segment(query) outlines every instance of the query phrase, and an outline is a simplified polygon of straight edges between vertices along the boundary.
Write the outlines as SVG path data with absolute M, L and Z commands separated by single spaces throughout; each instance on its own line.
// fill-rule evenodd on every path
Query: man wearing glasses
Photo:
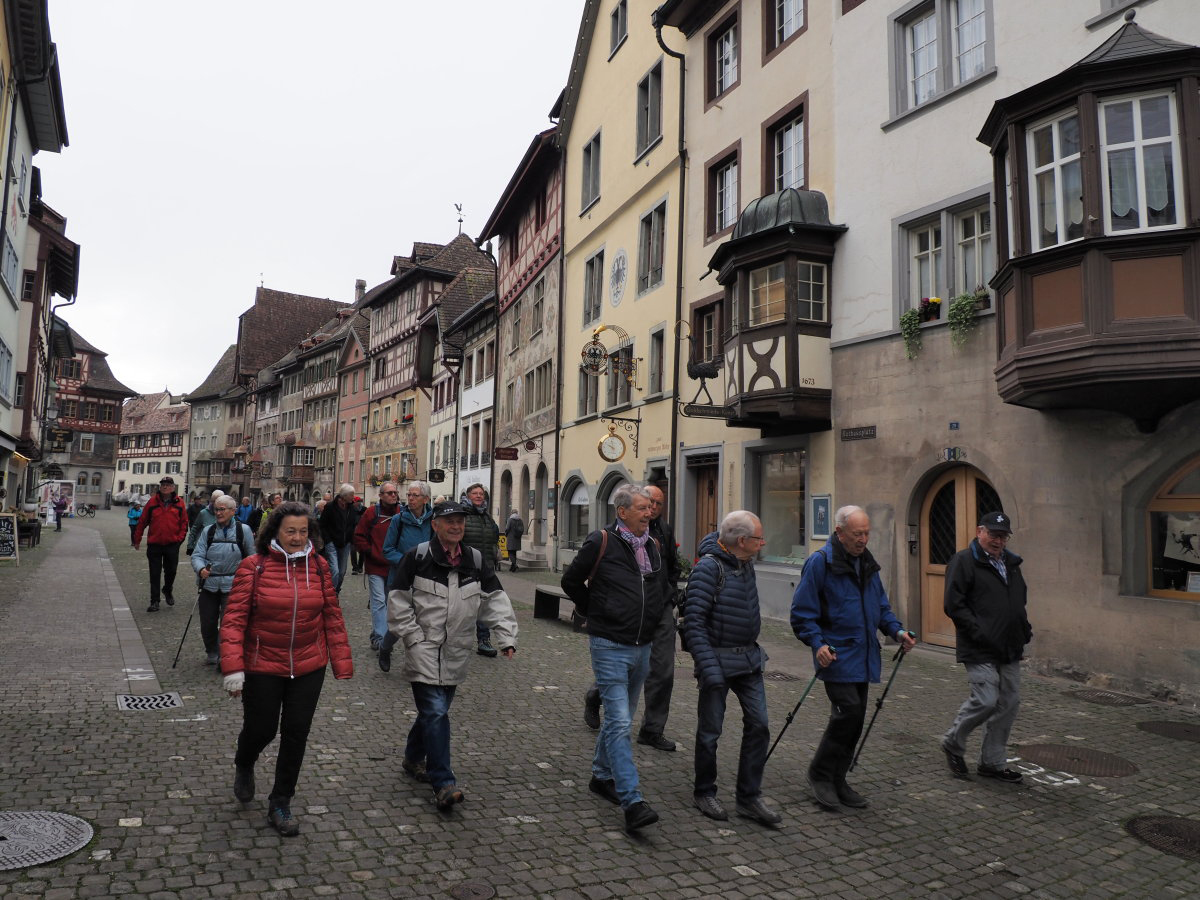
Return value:
M 1020 783 L 1023 775 L 1007 767 L 1006 745 L 1019 707 L 1020 661 L 1033 633 L 1026 612 L 1026 587 L 1021 571 L 1022 558 L 1006 548 L 1011 532 L 1010 518 L 999 510 L 982 516 L 973 542 L 951 559 L 945 574 L 944 610 L 956 626 L 956 659 L 965 665 L 971 691 L 941 743 L 952 775 L 965 778 L 969 771 L 964 759 L 966 741 L 971 731 L 983 724 L 985 730 L 976 774 L 1008 783 Z
M 399 504 L 399 492 L 395 483 L 385 482 L 380 488 L 380 501 L 360 516 L 352 537 L 353 548 L 362 554 L 368 582 L 369 604 L 372 621 L 370 644 L 373 652 L 378 652 L 387 629 L 387 608 L 386 583 L 391 567 L 384 553 L 384 543 L 393 518 L 397 512 Z

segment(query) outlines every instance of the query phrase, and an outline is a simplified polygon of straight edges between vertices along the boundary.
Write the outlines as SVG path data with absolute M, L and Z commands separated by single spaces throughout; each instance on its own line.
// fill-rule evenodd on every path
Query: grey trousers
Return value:
M 1003 664 L 981 663 L 965 663 L 970 687 L 970 695 L 960 708 L 951 726 L 944 736 L 943 743 L 946 749 L 959 755 L 965 755 L 965 744 L 970 733 L 980 725 L 985 726 L 980 755 L 980 765 L 1001 768 L 1006 765 L 1008 738 L 1019 708 L 1020 696 L 1020 662 L 1015 661 Z
M 653 636 L 649 669 L 644 688 L 644 712 L 640 732 L 648 734 L 663 734 L 666 726 L 673 689 L 676 641 L 676 623 L 674 607 L 665 603 L 661 620 Z

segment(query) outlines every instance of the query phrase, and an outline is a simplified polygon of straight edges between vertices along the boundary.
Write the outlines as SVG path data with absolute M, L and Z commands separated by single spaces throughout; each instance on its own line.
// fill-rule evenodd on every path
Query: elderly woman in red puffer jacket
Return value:
M 225 673 L 224 687 L 231 696 L 242 696 L 244 719 L 235 757 L 234 795 L 244 803 L 255 798 L 254 763 L 279 731 L 280 739 L 274 786 L 268 801 L 268 821 L 281 835 L 297 835 L 300 826 L 289 810 L 328 663 L 338 680 L 353 677 L 353 664 L 343 616 L 333 584 L 329 565 L 320 552 L 321 537 L 316 521 L 307 505 L 288 501 L 275 509 L 257 542 L 258 553 L 242 561 L 235 575 L 220 631 L 221 671 Z

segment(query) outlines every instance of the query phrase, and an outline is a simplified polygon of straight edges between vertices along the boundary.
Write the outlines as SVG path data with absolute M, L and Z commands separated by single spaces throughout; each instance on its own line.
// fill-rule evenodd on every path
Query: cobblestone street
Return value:
M 175 606 L 148 615 L 146 557 L 130 548 L 123 509 L 45 531 L 41 545 L 0 570 L 0 811 L 49 810 L 83 817 L 95 827 L 95 840 L 71 856 L 31 868 L 0 872 L 0 896 L 150 898 L 480 896 L 470 886 L 487 885 L 500 897 L 1038 897 L 1196 897 L 1200 864 L 1150 847 L 1125 832 L 1124 820 L 1147 812 L 1196 818 L 1200 792 L 1197 744 L 1140 730 L 1137 723 L 1158 719 L 1200 725 L 1196 711 L 1149 701 L 1121 707 L 1083 701 L 1077 684 L 1028 675 L 1010 754 L 1026 775 L 1023 786 L 950 778 L 938 742 L 967 688 L 951 655 L 919 648 L 904 663 L 851 781 L 873 804 L 862 812 L 825 813 L 813 804 L 803 775 L 829 709 L 823 691 L 815 687 L 768 765 L 764 792 L 785 816 L 777 830 L 739 819 L 713 823 L 691 807 L 691 780 L 696 694 L 687 657 L 680 653 L 669 735 L 681 743 L 675 754 L 634 745 L 644 792 L 663 820 L 636 837 L 623 832 L 619 811 L 586 790 L 594 735 L 582 722 L 582 695 L 592 677 L 584 639 L 566 623 L 532 618 L 533 586 L 557 575 L 501 572 L 521 621 L 520 648 L 513 660 L 476 658 L 452 710 L 453 761 L 468 801 L 448 816 L 436 812 L 428 789 L 401 774 L 399 752 L 415 711 L 406 682 L 379 670 L 369 650 L 365 584 L 348 577 L 342 598 L 355 656 L 355 678 L 325 682 L 293 808 L 303 827 L 299 838 L 283 839 L 265 824 L 265 800 L 242 806 L 232 797 L 233 752 L 242 712 L 204 660 L 197 619 L 193 620 L 176 669 L 171 665 L 195 598 L 189 560 L 181 555 Z M 812 674 L 807 652 L 781 623 L 767 627 L 768 695 L 774 739 Z M 1021 745 L 1063 745 L 1114 754 L 1137 767 L 1125 777 L 1090 777 L 1021 761 Z M 732 697 L 721 754 L 721 795 L 731 808 L 740 719 Z M 116 693 L 180 693 L 182 709 L 118 711 Z M 260 796 L 275 762 L 272 746 L 258 765 Z M 1037 631 L 1037 585 L 1032 586 L 1030 616 Z

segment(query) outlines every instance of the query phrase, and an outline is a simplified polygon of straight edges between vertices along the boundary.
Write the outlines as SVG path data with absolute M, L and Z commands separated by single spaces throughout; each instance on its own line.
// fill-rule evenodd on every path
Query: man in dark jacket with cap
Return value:
M 1006 766 L 1008 738 L 1019 707 L 1020 661 L 1033 633 L 1026 613 L 1026 587 L 1021 571 L 1022 558 L 1006 548 L 1011 532 L 1010 518 L 999 510 L 982 516 L 973 542 L 951 559 L 945 575 L 944 610 L 956 626 L 956 659 L 966 667 L 971 691 L 941 743 L 952 775 L 965 778 L 969 771 L 964 759 L 966 739 L 975 728 L 985 725 L 977 774 L 1009 783 L 1020 783 L 1022 774 Z

